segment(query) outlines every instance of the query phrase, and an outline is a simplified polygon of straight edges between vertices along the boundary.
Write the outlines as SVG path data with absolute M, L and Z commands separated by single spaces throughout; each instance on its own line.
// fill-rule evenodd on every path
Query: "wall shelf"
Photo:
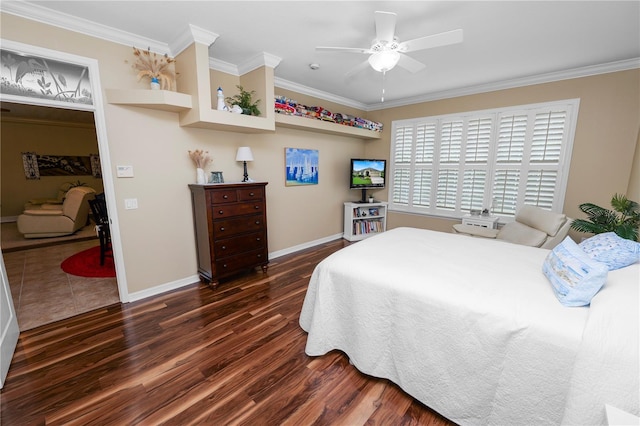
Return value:
M 381 139 L 381 133 L 366 129 L 347 126 L 327 121 L 283 114 L 275 114 L 275 122 L 276 126 L 323 133 L 336 135 L 357 137 L 363 139 Z
M 159 110 L 173 112 L 179 112 L 188 110 L 192 108 L 192 99 L 190 95 L 166 90 L 135 90 L 107 89 L 106 92 L 108 102 L 112 104 L 136 106 L 137 107 Z
M 275 131 L 275 126 L 272 120 L 265 117 L 253 116 L 231 113 L 227 111 L 221 111 L 210 109 L 206 110 L 201 110 L 199 115 L 196 118 L 186 115 L 180 119 L 180 126 L 192 127 L 242 133 L 269 133 Z

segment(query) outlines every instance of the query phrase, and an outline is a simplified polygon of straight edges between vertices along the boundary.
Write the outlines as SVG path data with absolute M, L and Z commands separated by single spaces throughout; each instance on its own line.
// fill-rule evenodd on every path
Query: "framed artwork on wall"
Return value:
M 285 148 L 285 186 L 293 186 L 314 185 L 318 185 L 319 154 L 319 150 L 294 148 Z

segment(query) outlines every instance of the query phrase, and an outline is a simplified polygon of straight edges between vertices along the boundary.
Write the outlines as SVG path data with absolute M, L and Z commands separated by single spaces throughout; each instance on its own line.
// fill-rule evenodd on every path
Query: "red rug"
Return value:
M 100 247 L 96 246 L 73 255 L 63 261 L 61 265 L 61 269 L 68 274 L 85 277 L 116 277 L 115 268 L 112 255 L 108 254 L 105 258 L 104 265 L 100 266 Z

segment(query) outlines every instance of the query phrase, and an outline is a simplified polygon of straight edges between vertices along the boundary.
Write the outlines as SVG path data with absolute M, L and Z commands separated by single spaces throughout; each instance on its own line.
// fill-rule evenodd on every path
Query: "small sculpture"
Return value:
M 217 90 L 217 110 L 225 111 L 229 110 L 224 101 L 224 96 L 223 91 L 221 87 L 220 86 Z

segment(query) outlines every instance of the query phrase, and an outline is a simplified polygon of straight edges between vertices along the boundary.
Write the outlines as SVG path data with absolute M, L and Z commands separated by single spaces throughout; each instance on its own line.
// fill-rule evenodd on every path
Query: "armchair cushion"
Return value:
M 479 226 L 460 224 L 454 224 L 453 227 L 455 232 L 468 235 L 473 236 L 488 238 L 496 238 L 499 231 L 496 229 L 487 228 Z
M 539 247 L 544 243 L 547 238 L 547 234 L 544 232 L 516 221 L 504 225 L 500 230 L 497 236 L 497 239 L 505 240 L 513 243 L 535 247 Z
M 548 236 L 555 236 L 562 226 L 566 221 L 566 215 L 552 212 L 528 205 L 523 205 L 516 215 L 516 221 L 535 229 L 545 232 Z

